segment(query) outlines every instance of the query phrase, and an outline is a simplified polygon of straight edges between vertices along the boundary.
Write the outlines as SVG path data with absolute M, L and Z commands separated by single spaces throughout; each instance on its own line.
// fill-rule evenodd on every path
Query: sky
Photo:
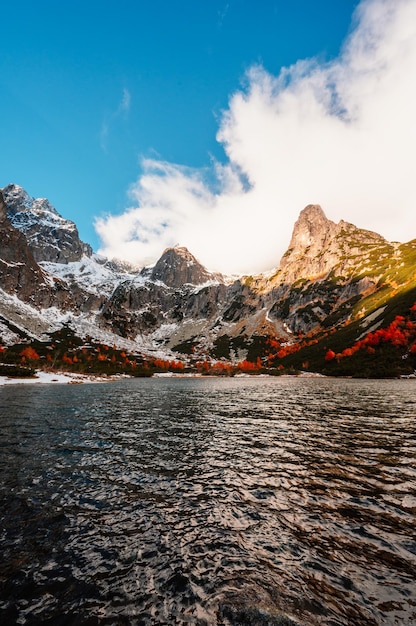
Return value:
M 275 268 L 289 244 L 293 226 L 301 210 L 309 203 L 320 204 L 330 220 L 342 219 L 379 233 L 391 240 L 406 241 L 416 237 L 415 198 L 416 0 L 151 0 L 74 0 L 62 3 L 50 0 L 17 0 L 3 5 L 0 48 L 1 117 L 0 188 L 14 181 L 34 197 L 47 197 L 63 216 L 76 222 L 82 239 L 106 256 L 129 260 L 141 267 L 155 262 L 167 246 L 184 245 L 209 269 L 230 273 L 255 273 Z

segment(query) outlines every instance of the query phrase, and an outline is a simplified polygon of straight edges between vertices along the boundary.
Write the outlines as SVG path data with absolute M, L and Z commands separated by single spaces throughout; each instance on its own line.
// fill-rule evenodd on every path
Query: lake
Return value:
M 0 459 L 1 487 L 0 620 L 2 624 L 210 625 L 245 624 L 404 625 L 416 623 L 416 380 L 354 380 L 284 377 L 253 377 L 249 378 L 204 378 L 138 379 L 91 385 L 19 385 L 0 388 Z

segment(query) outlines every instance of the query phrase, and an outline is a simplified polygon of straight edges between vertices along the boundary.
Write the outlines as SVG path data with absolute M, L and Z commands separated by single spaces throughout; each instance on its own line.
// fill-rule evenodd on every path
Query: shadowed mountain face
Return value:
M 96 333 L 111 333 L 151 349 L 172 349 L 187 354 L 222 356 L 233 359 L 250 352 L 252 346 L 273 338 L 283 345 L 293 345 L 305 334 L 336 331 L 355 320 L 368 320 L 368 328 L 384 322 L 378 313 L 389 299 L 416 287 L 416 241 L 405 244 L 390 243 L 379 235 L 342 221 L 337 224 L 328 219 L 319 205 L 310 205 L 302 210 L 295 224 L 289 247 L 274 273 L 231 280 L 210 272 L 184 247 L 167 248 L 153 267 L 137 271 L 117 265 L 91 254 L 91 248 L 80 241 L 74 224 L 62 218 L 46 199 L 34 200 L 20 187 L 9 185 L 1 198 L 0 223 L 0 288 L 36 308 L 57 307 L 57 316 L 68 312 L 76 316 L 76 326 L 86 321 Z
M 91 247 L 80 240 L 76 225 L 72 222 L 63 218 L 45 198 L 35 199 L 30 197 L 23 188 L 17 185 L 11 184 L 3 189 L 3 197 L 8 209 L 7 214 L 12 225 L 24 233 L 32 251 L 34 257 L 37 262 L 46 261 L 60 263 L 66 263 L 74 261 L 79 261 L 84 254 L 91 256 Z
M 71 307 L 71 294 L 64 284 L 54 280 L 42 270 L 35 260 L 32 251 L 27 242 L 25 235 L 14 227 L 8 218 L 7 209 L 3 196 L 0 190 L 0 287 L 9 294 L 15 295 L 21 300 L 43 308 L 52 306 Z
M 150 275 L 151 280 L 156 281 L 160 281 L 170 288 L 181 288 L 184 284 L 200 285 L 210 281 L 215 280 L 217 276 L 208 272 L 186 248 L 177 246 L 173 248 L 169 248 L 164 251 L 161 257 L 153 268 Z

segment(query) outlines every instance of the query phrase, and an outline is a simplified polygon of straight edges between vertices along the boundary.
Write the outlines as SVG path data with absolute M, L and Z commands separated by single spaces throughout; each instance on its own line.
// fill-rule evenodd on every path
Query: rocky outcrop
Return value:
M 50 203 L 47 199 L 42 198 L 38 199 L 31 198 L 22 187 L 11 183 L 2 190 L 4 199 L 7 206 L 7 214 L 12 225 L 24 234 L 34 257 L 37 262 L 47 261 L 57 263 L 66 263 L 80 260 L 84 253 L 90 257 L 92 253 L 91 247 L 80 240 L 76 225 L 72 221 L 64 219 Z
M 300 279 L 313 279 L 322 278 L 331 271 L 336 269 L 337 275 L 344 275 L 356 266 L 357 256 L 361 255 L 365 250 L 387 244 L 386 240 L 376 233 L 359 228 L 345 221 L 341 221 L 337 224 L 328 219 L 319 205 L 308 205 L 301 212 L 295 224 L 289 248 L 282 258 L 280 265 L 281 272 L 280 281 L 290 285 Z
M 149 333 L 163 325 L 177 325 L 188 321 L 214 320 L 219 313 L 226 297 L 227 288 L 222 281 L 215 280 L 215 275 L 211 274 L 185 249 L 180 249 L 178 254 L 176 249 L 168 249 L 152 270 L 148 270 L 136 278 L 121 282 L 104 305 L 101 316 L 105 324 L 116 328 L 119 333 L 126 337 L 134 337 L 139 333 Z M 178 266 L 176 275 L 169 262 L 171 261 Z
M 169 325 L 173 328 L 181 324 L 193 322 L 197 324 L 202 320 L 212 324 L 224 305 L 227 291 L 221 275 L 211 273 L 184 247 L 177 246 L 165 250 L 161 257 L 152 268 L 146 268 L 135 278 L 120 283 L 102 308 L 101 315 L 104 324 L 116 329 L 122 336 L 132 338 L 138 335 L 151 333 L 163 325 Z
M 294 226 L 289 248 L 282 258 L 279 268 L 272 277 L 259 277 L 254 282 L 254 288 L 264 296 L 270 319 L 283 321 L 292 333 L 306 333 L 321 326 L 341 323 L 349 318 L 352 309 L 360 299 L 376 290 L 386 262 L 394 257 L 395 246 L 376 233 L 359 228 L 345 221 L 335 223 L 328 219 L 319 205 L 308 205 L 301 212 Z
M 24 235 L 12 225 L 8 217 L 8 208 L 0 191 L 0 287 L 9 294 L 15 295 L 20 299 L 39 308 L 44 308 L 52 306 L 70 307 L 72 303 L 71 295 L 64 283 L 52 280 L 37 263 Z
M 161 281 L 167 286 L 176 289 L 181 288 L 184 284 L 200 285 L 213 280 L 218 280 L 219 275 L 215 275 L 207 271 L 187 249 L 186 247 L 181 247 L 177 246 L 175 247 L 166 249 L 150 273 L 150 279 L 153 281 Z

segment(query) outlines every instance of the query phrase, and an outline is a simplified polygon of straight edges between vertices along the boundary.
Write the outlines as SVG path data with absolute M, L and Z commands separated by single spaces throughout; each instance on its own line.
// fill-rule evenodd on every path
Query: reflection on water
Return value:
M 416 389 L 414 381 L 370 381 L 280 378 L 244 379 L 177 379 L 135 380 L 105 385 L 8 387 L 0 389 L 1 554 L 0 565 L 0 622 L 6 624 L 277 624 L 282 613 L 301 624 L 349 625 L 416 624 L 416 427 Z

